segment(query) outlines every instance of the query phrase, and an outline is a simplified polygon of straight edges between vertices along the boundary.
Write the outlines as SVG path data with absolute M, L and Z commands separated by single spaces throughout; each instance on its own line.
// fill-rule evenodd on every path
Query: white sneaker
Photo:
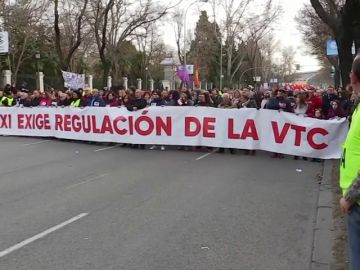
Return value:
M 165 146 L 161 146 L 161 151 L 165 151 Z
M 153 150 L 154 150 L 158 147 L 155 145 L 152 146 L 148 149 Z

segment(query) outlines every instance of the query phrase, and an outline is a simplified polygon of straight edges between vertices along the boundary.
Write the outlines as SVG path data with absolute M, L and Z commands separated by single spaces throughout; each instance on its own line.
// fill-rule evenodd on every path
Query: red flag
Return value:
M 199 68 L 198 64 L 195 64 L 194 77 L 194 83 L 196 88 L 198 88 L 200 86 L 199 73 Z

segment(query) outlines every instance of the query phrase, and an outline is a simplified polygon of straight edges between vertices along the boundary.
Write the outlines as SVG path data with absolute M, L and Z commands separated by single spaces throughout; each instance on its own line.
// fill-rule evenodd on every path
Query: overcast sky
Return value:
M 307 53 L 308 48 L 306 46 L 303 41 L 303 37 L 297 29 L 297 25 L 295 21 L 295 17 L 303 5 L 310 2 L 310 0 L 281 0 L 279 1 L 283 8 L 284 12 L 283 16 L 279 21 L 277 32 L 277 36 L 283 46 L 291 45 L 295 48 L 297 52 L 296 59 L 298 63 L 302 65 L 304 70 L 311 70 L 318 69 L 318 61 L 312 56 Z M 317 66 L 311 66 L 315 64 Z
M 302 39 L 302 36 L 298 30 L 295 20 L 295 17 L 300 9 L 305 3 L 309 3 L 311 0 L 276 0 L 283 7 L 283 14 L 275 26 L 276 32 L 276 37 L 280 42 L 281 46 L 293 46 L 296 51 L 296 62 L 301 65 L 301 71 L 315 70 L 319 68 L 317 60 L 306 52 L 307 49 Z M 209 3 L 200 3 L 192 7 L 187 14 L 187 28 L 193 30 L 199 17 L 201 10 L 206 10 L 211 20 L 213 20 L 213 14 L 211 6 Z M 162 28 L 164 42 L 176 49 L 175 41 L 175 37 L 173 28 L 170 22 Z M 195 0 L 186 0 L 183 6 L 186 7 L 191 3 Z M 221 18 L 221 13 L 216 12 L 217 14 L 217 21 Z M 167 3 L 170 3 L 166 0 L 161 0 Z

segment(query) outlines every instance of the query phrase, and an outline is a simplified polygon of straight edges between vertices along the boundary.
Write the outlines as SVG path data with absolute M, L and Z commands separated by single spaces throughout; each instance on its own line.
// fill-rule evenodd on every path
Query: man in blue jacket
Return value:
M 88 100 L 88 102 L 87 106 L 94 107 L 105 107 L 105 101 L 100 97 L 99 92 L 97 89 L 94 89 L 92 93 L 92 97 Z
M 275 110 L 279 110 L 287 112 L 293 112 L 293 110 L 290 102 L 289 99 L 286 98 L 286 91 L 283 89 L 279 89 L 281 90 L 277 90 L 274 97 L 270 98 L 270 99 L 266 105 L 265 109 Z
M 281 89 L 276 92 L 275 91 L 275 96 L 271 98 L 270 98 L 265 107 L 266 109 L 282 111 L 289 112 L 293 112 L 293 107 L 292 109 L 291 102 L 286 97 L 286 91 L 283 89 Z M 284 157 L 284 155 L 279 153 L 274 153 L 272 157 L 273 158 L 278 158 L 283 159 Z

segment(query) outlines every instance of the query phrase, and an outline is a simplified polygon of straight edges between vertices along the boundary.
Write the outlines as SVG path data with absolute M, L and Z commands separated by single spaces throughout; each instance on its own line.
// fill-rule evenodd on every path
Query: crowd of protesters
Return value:
M 222 109 L 236 109 L 251 108 L 275 110 L 293 113 L 300 116 L 321 119 L 325 120 L 330 119 L 338 119 L 350 116 L 356 99 L 350 85 L 345 89 L 337 89 L 328 86 L 327 90 L 316 89 L 312 89 L 304 91 L 290 91 L 283 89 L 275 89 L 272 91 L 255 91 L 251 89 L 218 91 L 218 89 L 202 90 L 197 90 L 191 91 L 183 87 L 181 91 L 169 90 L 144 91 L 131 87 L 126 90 L 120 88 L 85 90 L 81 89 L 75 90 L 57 91 L 52 89 L 42 92 L 37 90 L 30 92 L 26 89 L 19 89 L 6 85 L 0 93 L 0 106 L 37 107 L 88 107 L 125 107 L 130 111 L 140 110 L 149 106 L 191 106 L 212 107 Z M 274 154 L 273 158 L 284 158 L 283 154 Z M 245 151 L 245 153 L 254 155 L 256 151 Z M 144 145 L 133 145 L 133 147 L 145 148 Z M 230 149 L 231 154 L 235 153 L 235 149 Z M 194 147 L 195 151 L 201 149 L 200 147 Z M 224 152 L 224 149 L 219 149 L 220 154 Z M 179 149 L 190 149 L 185 147 L 179 147 Z M 165 150 L 165 146 L 161 146 L 161 150 Z M 149 148 L 155 149 L 156 145 Z

